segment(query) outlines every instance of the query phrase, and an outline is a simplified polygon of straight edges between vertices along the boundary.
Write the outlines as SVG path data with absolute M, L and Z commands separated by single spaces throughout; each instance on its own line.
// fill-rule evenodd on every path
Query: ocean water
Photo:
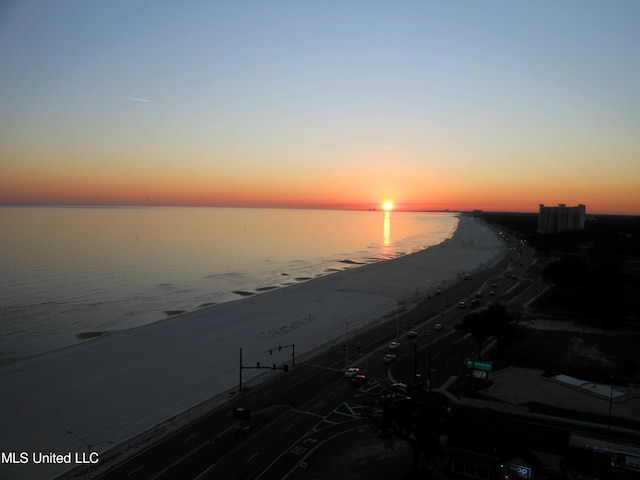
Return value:
M 233 301 L 373 262 L 383 261 L 418 251 L 440 243 L 453 235 L 458 223 L 457 216 L 448 213 L 177 207 L 0 207 L 0 269 L 0 361 L 7 361 L 74 344 L 98 332 L 135 327 L 223 302 Z

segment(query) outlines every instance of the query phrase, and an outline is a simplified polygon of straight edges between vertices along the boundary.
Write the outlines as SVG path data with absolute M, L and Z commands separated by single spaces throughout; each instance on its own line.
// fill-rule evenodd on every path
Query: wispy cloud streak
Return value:
M 134 101 L 143 102 L 151 102 L 151 100 L 142 98 L 132 97 L 124 96 L 119 97 L 122 99 Z

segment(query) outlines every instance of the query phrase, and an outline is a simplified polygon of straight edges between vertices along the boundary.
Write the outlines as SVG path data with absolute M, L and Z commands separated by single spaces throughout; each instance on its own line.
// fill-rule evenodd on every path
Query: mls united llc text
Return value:
M 0 464 L 26 464 L 30 463 L 37 464 L 97 464 L 99 461 L 99 452 L 68 452 L 63 454 L 54 452 L 50 452 L 46 453 L 42 452 L 1 452 Z

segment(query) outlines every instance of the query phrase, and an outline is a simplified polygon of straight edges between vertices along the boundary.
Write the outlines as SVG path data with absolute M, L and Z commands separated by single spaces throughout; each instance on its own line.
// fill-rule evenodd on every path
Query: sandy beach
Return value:
M 492 265 L 505 254 L 504 246 L 491 229 L 463 215 L 453 238 L 421 252 L 332 274 L 285 288 L 272 290 L 240 300 L 177 316 L 148 326 L 101 336 L 71 347 L 0 366 L 0 379 L 5 393 L 1 396 L 0 452 L 59 453 L 95 451 L 103 452 L 217 395 L 238 387 L 239 351 L 243 349 L 243 365 L 291 363 L 291 349 L 269 355 L 269 349 L 295 344 L 297 362 L 342 340 L 347 326 L 352 332 L 380 321 L 402 301 L 411 302 L 459 280 L 461 276 Z M 72 464 L 35 464 L 30 460 L 23 464 L 0 463 L 0 478 L 23 479 L 50 479 L 76 466 Z M 261 370 L 244 370 L 244 381 L 253 382 Z

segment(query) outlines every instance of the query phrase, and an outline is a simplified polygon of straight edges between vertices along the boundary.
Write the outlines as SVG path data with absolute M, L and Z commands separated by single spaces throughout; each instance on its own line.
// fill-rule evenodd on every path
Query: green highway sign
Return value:
M 471 360 L 467 360 L 466 363 L 467 368 L 471 369 L 484 371 L 489 372 L 492 370 L 492 363 L 490 362 L 475 361 Z

